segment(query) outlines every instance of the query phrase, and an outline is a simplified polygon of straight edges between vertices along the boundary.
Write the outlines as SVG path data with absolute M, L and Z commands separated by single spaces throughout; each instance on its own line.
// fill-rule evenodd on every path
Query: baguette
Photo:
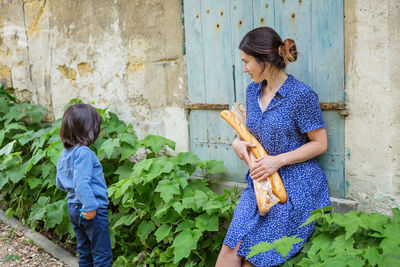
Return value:
M 279 174 L 276 172 L 267 179 L 260 182 L 254 181 L 254 186 L 257 203 L 261 216 L 268 212 L 270 208 L 278 202 L 285 203 L 287 199 L 287 194 Z M 257 140 L 248 130 L 244 124 L 239 118 L 236 114 L 228 110 L 225 110 L 220 113 L 221 117 L 226 120 L 239 135 L 244 141 L 249 142 L 257 146 L 251 148 L 249 152 L 249 156 L 252 164 L 254 164 L 255 159 L 259 158 L 263 156 L 268 155 L 263 147 Z

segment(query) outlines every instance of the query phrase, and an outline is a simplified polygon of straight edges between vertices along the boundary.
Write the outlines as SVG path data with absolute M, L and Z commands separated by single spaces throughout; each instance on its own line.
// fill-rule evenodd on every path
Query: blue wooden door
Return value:
M 345 104 L 344 87 L 343 0 L 315 0 L 311 1 L 293 0 L 216 0 L 184 0 L 184 17 L 188 96 L 188 105 L 190 125 L 190 149 L 204 159 L 224 160 L 227 171 L 220 179 L 242 182 L 247 169 L 244 163 L 238 160 L 231 146 L 235 134 L 228 124 L 219 117 L 220 110 L 235 102 L 245 103 L 245 88 L 251 81 L 247 74 L 242 73 L 242 64 L 238 47 L 243 36 L 254 27 L 269 26 L 275 29 L 283 39 L 290 38 L 295 40 L 299 54 L 298 60 L 293 64 L 289 64 L 287 72 L 310 85 L 318 94 L 327 128 L 329 147 L 327 152 L 318 158 L 327 175 L 331 196 L 344 198 L 344 108 Z

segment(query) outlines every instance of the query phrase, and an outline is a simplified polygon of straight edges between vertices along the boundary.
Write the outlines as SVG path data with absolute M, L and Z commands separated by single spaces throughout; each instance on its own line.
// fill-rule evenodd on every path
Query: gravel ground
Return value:
M 21 231 L 12 228 L 0 222 L 0 266 L 4 267 L 19 266 L 26 266 L 33 267 L 40 266 L 53 267 L 60 266 L 65 267 L 69 266 L 59 260 L 53 257 L 42 249 L 33 244 L 32 241 L 26 238 Z

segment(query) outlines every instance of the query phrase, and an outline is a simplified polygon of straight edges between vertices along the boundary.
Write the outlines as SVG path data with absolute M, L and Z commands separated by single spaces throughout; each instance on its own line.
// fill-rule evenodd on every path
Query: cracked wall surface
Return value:
M 17 94 L 21 99 L 41 104 L 48 108 L 47 120 L 51 121 L 62 116 L 63 106 L 73 98 L 79 98 L 86 102 L 94 102 L 97 107 L 106 108 L 120 116 L 124 120 L 134 125 L 140 138 L 150 133 L 162 135 L 177 142 L 177 151 L 188 151 L 188 130 L 184 107 L 184 97 L 186 93 L 184 65 L 182 51 L 182 27 L 180 9 L 180 1 L 168 0 L 107 0 L 85 1 L 26 0 L 2 0 L 0 14 L 0 79 L 6 79 L 7 83 L 17 89 Z
M 390 209 L 400 205 L 400 134 L 400 68 L 398 63 L 400 59 L 400 2 L 396 0 L 384 0 L 382 1 L 345 1 L 345 88 L 347 95 L 347 104 L 350 114 L 346 119 L 345 130 L 346 156 L 346 197 L 360 201 L 359 206 L 361 210 L 390 213 Z

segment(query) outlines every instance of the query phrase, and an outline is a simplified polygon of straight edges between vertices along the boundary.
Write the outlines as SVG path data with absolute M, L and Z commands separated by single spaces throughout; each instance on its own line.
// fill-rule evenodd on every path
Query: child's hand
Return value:
M 94 210 L 86 212 L 82 212 L 82 209 L 80 209 L 81 213 L 80 216 L 88 220 L 89 220 L 93 219 L 96 215 L 96 210 Z

